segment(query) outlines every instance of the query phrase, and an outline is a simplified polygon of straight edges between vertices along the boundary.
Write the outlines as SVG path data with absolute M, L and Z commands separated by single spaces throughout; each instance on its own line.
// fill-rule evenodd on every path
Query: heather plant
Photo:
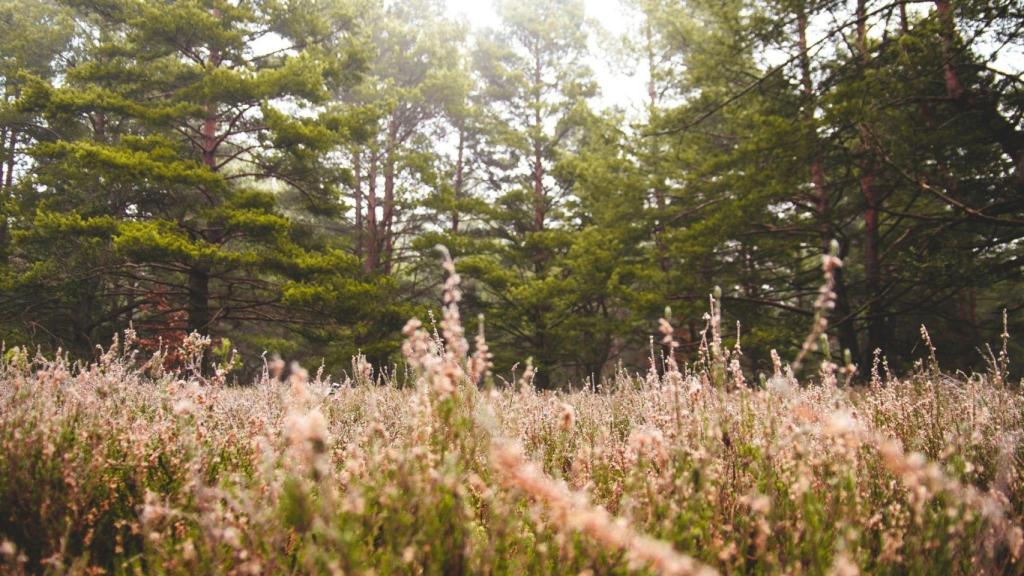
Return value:
M 468 341 L 460 315 L 460 278 L 447 257 L 443 304 L 436 330 L 410 319 L 402 349 L 410 382 L 404 387 L 376 373 L 364 357 L 353 360 L 353 375 L 340 380 L 269 359 L 262 377 L 246 388 L 199 374 L 200 361 L 181 371 L 154 371 L 134 350 L 134 334 L 127 333 L 90 364 L 73 364 L 63 353 L 50 358 L 12 347 L 0 363 L 0 567 L 11 574 L 461 574 L 705 574 L 738 572 L 772 574 L 1024 574 L 1024 488 L 1022 484 L 1024 397 L 1007 375 L 1008 353 L 995 354 L 990 373 L 952 376 L 930 361 L 904 377 L 893 376 L 879 359 L 862 386 L 847 386 L 825 362 L 817 378 L 799 381 L 778 354 L 763 387 L 732 362 L 742 349 L 723 345 L 717 299 L 712 300 L 705 354 L 689 365 L 679 353 L 670 317 L 659 324 L 665 353 L 646 374 L 619 373 L 598 386 L 564 391 L 537 390 L 530 365 L 506 386 L 493 373 L 484 330 Z

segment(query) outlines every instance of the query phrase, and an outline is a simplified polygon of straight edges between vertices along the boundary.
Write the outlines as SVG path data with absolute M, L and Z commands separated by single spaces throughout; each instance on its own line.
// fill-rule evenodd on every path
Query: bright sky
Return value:
M 619 62 L 605 43 L 617 43 L 619 37 L 626 33 L 631 22 L 625 7 L 616 0 L 585 0 L 584 5 L 587 19 L 596 21 L 605 32 L 604 39 L 591 35 L 591 50 L 590 65 L 601 88 L 600 104 L 608 106 L 621 106 L 628 109 L 642 105 L 646 93 L 646 75 L 643 71 L 625 70 L 623 64 Z M 500 22 L 491 0 L 446 0 L 449 12 L 454 16 L 464 16 L 473 28 L 477 29 L 498 26 Z
M 635 114 L 642 108 L 646 92 L 646 73 L 642 70 L 626 70 L 626 65 L 613 55 L 612 47 L 618 42 L 618 38 L 627 32 L 632 23 L 632 18 L 618 0 L 583 0 L 587 18 L 597 22 L 606 32 L 603 38 L 592 37 L 590 64 L 600 85 L 602 93 L 599 103 L 606 106 L 620 106 Z M 464 16 L 473 27 L 477 29 L 496 26 L 500 23 L 491 0 L 446 0 L 449 12 L 454 16 Z M 1000 53 L 993 63 L 1001 72 L 1020 73 L 1024 68 L 1024 46 L 1000 46 Z M 983 51 L 988 44 L 983 37 L 976 48 Z
M 623 18 L 624 8 L 617 0 L 585 0 L 584 4 L 587 17 L 597 19 L 605 28 L 617 34 L 625 32 L 628 22 Z M 446 0 L 449 10 L 454 14 L 464 15 L 476 27 L 498 26 L 499 22 L 491 0 Z

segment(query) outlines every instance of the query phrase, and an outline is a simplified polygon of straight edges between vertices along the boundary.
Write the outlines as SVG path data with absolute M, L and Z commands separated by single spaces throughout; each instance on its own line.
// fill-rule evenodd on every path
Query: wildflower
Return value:
M 196 559 L 196 550 L 193 541 L 190 539 L 184 542 L 181 546 L 181 556 L 186 562 L 190 562 Z
M 780 357 L 776 350 L 774 348 L 770 350 L 770 354 L 773 366 L 773 375 L 776 377 L 782 377 L 782 365 Z
M 570 405 L 566 403 L 561 403 L 559 409 L 558 418 L 559 428 L 564 432 L 568 432 L 574 429 L 576 417 L 575 409 Z
M 695 399 L 701 392 L 703 388 L 703 385 L 700 379 L 691 376 L 687 381 L 688 382 L 687 389 L 687 394 L 692 398 L 690 399 Z
M 328 436 L 327 424 L 325 418 L 318 408 L 306 413 L 290 415 L 287 421 L 287 429 L 289 441 L 294 447 L 308 443 L 318 447 L 318 451 L 322 451 L 322 447 L 326 444 Z
M 303 387 L 308 383 L 309 379 L 308 371 L 303 368 L 298 362 L 293 361 L 290 366 L 289 382 L 292 386 L 293 390 L 298 387 L 302 386 Z
M 859 576 L 859 570 L 857 566 L 849 557 L 846 553 L 839 553 L 836 557 L 829 573 L 832 576 Z
M 352 364 L 353 374 L 357 383 L 365 385 L 372 384 L 373 382 L 373 367 L 364 354 L 358 354 L 352 358 Z
M 636 457 L 647 457 L 660 464 L 665 463 L 668 459 L 668 453 L 665 447 L 664 437 L 660 430 L 653 428 L 644 428 L 631 432 L 628 441 L 630 447 Z
M 182 398 L 175 402 L 172 408 L 174 414 L 181 416 L 193 413 L 195 409 L 195 405 L 188 398 Z
M 484 317 L 481 313 L 478 318 L 479 329 L 475 341 L 475 350 L 473 355 L 470 359 L 470 373 L 471 381 L 478 385 L 482 383 L 489 374 L 493 365 L 491 361 L 493 357 L 486 342 L 484 330 Z
M 776 395 L 784 397 L 792 397 L 794 393 L 794 388 L 790 379 L 787 378 L 782 375 L 781 370 L 767 380 L 766 386 L 768 391 Z
M 227 526 L 219 531 L 219 535 L 222 542 L 223 542 L 232 548 L 238 549 L 242 546 L 241 538 L 242 534 L 235 526 Z
M 825 432 L 834 436 L 838 436 L 853 433 L 858 430 L 858 423 L 856 419 L 850 412 L 844 411 L 840 411 L 832 414 L 827 421 L 825 428 Z
M 284 360 L 279 355 L 275 354 L 267 365 L 268 375 L 271 380 L 279 380 L 284 371 L 286 364 Z
M 407 337 L 411 337 L 415 332 L 419 330 L 422 325 L 422 322 L 416 318 L 412 318 L 407 321 L 402 330 L 402 334 Z
M 585 533 L 609 548 L 625 551 L 631 562 L 648 566 L 660 574 L 677 575 L 699 574 L 704 575 L 716 574 L 714 570 L 689 557 L 676 552 L 668 543 L 639 534 L 623 519 L 613 517 L 602 507 L 589 504 L 583 494 L 570 492 L 565 486 L 550 479 L 534 464 L 527 461 L 517 446 L 505 444 L 497 446 L 493 454 L 495 464 L 504 481 L 544 503 L 551 511 L 556 521 L 568 528 Z
M 1020 526 L 1014 526 L 1010 531 L 1007 538 L 1007 543 L 1011 556 L 1015 562 L 1021 559 L 1022 548 L 1024 548 L 1024 533 Z
M 144 496 L 144 503 L 140 515 L 140 520 L 144 526 L 154 526 L 163 520 L 168 514 L 169 510 L 160 504 L 157 496 L 154 492 L 147 491 Z
M 733 384 L 738 389 L 746 388 L 746 384 L 738 358 L 734 358 L 730 361 L 729 370 L 733 377 Z
M 524 371 L 520 378 L 518 383 L 520 392 L 525 393 L 533 389 L 533 382 L 535 374 L 535 370 L 532 362 L 532 358 L 528 358 L 526 364 Z
M 749 498 L 749 505 L 752 512 L 757 515 L 764 516 L 768 514 L 771 508 L 771 501 L 768 496 L 761 494 L 756 494 Z

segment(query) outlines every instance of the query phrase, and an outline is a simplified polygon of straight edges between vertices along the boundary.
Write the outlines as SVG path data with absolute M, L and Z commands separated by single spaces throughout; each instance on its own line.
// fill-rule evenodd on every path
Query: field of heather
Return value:
M 1024 0 L 0 0 L 0 576 L 690 576 L 1024 575 Z
M 440 329 L 430 332 L 413 319 L 405 328 L 406 374 L 381 378 L 362 358 L 353 363 L 352 377 L 334 378 L 271 362 L 254 386 L 233 387 L 199 373 L 203 339 L 189 339 L 185 369 L 164 371 L 159 357 L 143 362 L 135 356 L 132 331 L 86 367 L 8 349 L 0 370 L 0 560 L 4 574 L 501 574 L 1024 574 L 1024 487 L 1022 481 L 1024 402 L 1019 385 L 1007 381 L 1008 357 L 994 354 L 989 373 L 949 378 L 930 360 L 903 378 L 876 364 L 861 386 L 847 385 L 843 368 L 824 362 L 817 377 L 798 383 L 783 360 L 764 382 L 748 382 L 721 344 L 712 300 L 711 328 L 699 362 L 681 368 L 670 354 L 645 375 L 620 374 L 595 391 L 537 392 L 528 366 L 517 382 L 494 386 L 483 336 L 468 344 L 458 315 L 458 276 L 450 274 Z M 673 327 L 662 321 L 665 348 L 673 350 Z

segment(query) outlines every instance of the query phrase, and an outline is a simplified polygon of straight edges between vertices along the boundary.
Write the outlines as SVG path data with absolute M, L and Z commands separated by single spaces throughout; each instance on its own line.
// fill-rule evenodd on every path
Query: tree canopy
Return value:
M 835 271 L 827 336 L 837 360 L 847 351 L 866 374 L 879 350 L 894 365 L 919 357 L 920 325 L 927 324 L 941 357 L 964 369 L 983 360 L 977 349 L 1002 334 L 1004 309 L 1012 332 L 1021 325 L 1024 218 L 1024 65 L 1024 7 L 1010 0 L 875 1 L 765 0 L 628 0 L 620 8 L 631 29 L 615 43 L 588 18 L 583 0 L 496 1 L 500 24 L 484 30 L 453 17 L 439 0 L 117 0 L 0 0 L 0 243 L 0 332 L 5 342 L 88 356 L 115 334 L 132 325 L 152 351 L 175 344 L 194 331 L 236 345 L 252 370 L 266 351 L 342 369 L 360 351 L 381 366 L 393 361 L 405 316 L 439 308 L 437 244 L 448 246 L 464 276 L 466 317 L 482 316 L 504 377 L 529 358 L 541 387 L 600 380 L 620 365 L 643 371 L 667 305 L 684 354 L 702 345 L 709 293 L 719 290 L 727 336 L 741 341 L 745 371 L 769 371 L 771 349 L 795 355 L 814 317 L 823 257 L 835 245 L 843 266 Z M 594 65 L 627 62 L 647 98 L 633 106 L 601 106 Z

